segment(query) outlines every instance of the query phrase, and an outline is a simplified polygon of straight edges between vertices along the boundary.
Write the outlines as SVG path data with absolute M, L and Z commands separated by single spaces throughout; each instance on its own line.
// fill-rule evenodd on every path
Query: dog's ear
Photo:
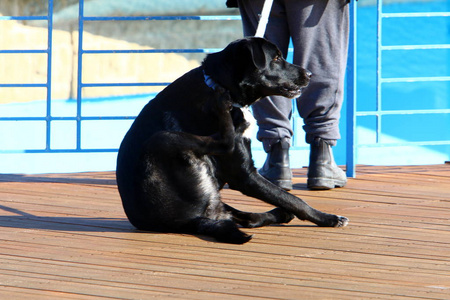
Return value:
M 267 62 L 265 52 L 268 46 L 268 41 L 262 38 L 244 38 L 230 43 L 226 48 L 219 52 L 210 54 L 203 61 L 202 65 L 206 74 L 219 84 L 230 91 L 233 97 L 236 98 L 242 94 L 241 88 L 241 83 L 251 74 L 257 69 L 264 69 Z
M 215 81 L 222 86 L 229 89 L 232 84 L 233 76 L 235 72 L 234 68 L 235 64 L 233 60 L 233 56 L 230 49 L 226 48 L 220 52 L 209 54 L 207 55 L 202 64 L 206 74 L 210 76 Z
M 224 85 L 228 76 L 241 77 L 251 68 L 262 69 L 266 68 L 267 59 L 264 49 L 267 45 L 267 41 L 262 38 L 245 38 L 231 43 L 224 49 L 220 52 L 209 54 L 203 62 L 203 66 L 207 74 L 220 82 Z
M 264 69 L 266 66 L 267 61 L 264 49 L 264 46 L 265 40 L 261 38 L 254 38 L 247 40 L 248 42 L 244 44 L 245 49 L 247 53 L 250 57 L 249 58 L 255 68 L 259 69 Z

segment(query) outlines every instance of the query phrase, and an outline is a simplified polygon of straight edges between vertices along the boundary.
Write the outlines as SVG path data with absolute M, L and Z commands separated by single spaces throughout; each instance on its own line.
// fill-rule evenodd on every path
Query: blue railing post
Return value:
M 82 113 L 81 109 L 82 97 L 82 68 L 83 46 L 83 42 L 84 20 L 84 0 L 79 0 L 79 17 L 78 40 L 78 62 L 77 67 L 77 97 L 76 101 L 77 105 L 76 112 L 76 150 L 81 150 L 81 125 Z
M 46 149 L 47 151 L 51 149 L 51 128 L 52 114 L 51 109 L 52 91 L 51 86 L 52 88 L 52 54 L 53 34 L 52 36 L 53 30 L 53 0 L 48 0 L 48 30 L 47 39 L 48 37 L 47 46 L 48 44 L 47 53 L 47 83 L 46 106 Z
M 346 159 L 346 172 L 348 177 L 356 177 L 356 172 L 355 168 L 356 162 L 356 146 L 355 142 L 356 130 L 356 113 L 357 71 L 357 29 L 356 25 L 357 15 L 357 1 L 350 1 L 350 23 L 349 48 L 347 70 L 347 136 Z
M 376 52 L 377 50 L 376 57 L 376 75 L 377 73 L 376 82 L 376 143 L 380 143 L 381 129 L 381 121 L 382 123 L 380 111 L 382 110 L 382 50 L 383 46 L 382 41 L 382 31 L 383 9 L 383 0 L 377 0 L 377 26 L 376 37 L 377 43 Z

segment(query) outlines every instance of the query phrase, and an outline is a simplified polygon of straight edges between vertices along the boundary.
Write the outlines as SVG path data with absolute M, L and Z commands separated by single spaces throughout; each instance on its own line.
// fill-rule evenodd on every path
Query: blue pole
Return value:
M 81 112 L 82 90 L 82 61 L 83 47 L 84 15 L 84 0 L 79 0 L 79 19 L 78 42 L 78 58 L 77 81 L 77 107 L 76 116 L 77 120 L 76 131 L 76 149 L 81 151 Z
M 350 6 L 350 24 L 349 47 L 347 70 L 347 138 L 346 161 L 346 173 L 348 177 L 356 177 L 356 172 L 355 168 L 356 162 L 356 146 L 355 142 L 356 128 L 356 115 L 357 81 L 357 29 L 356 25 L 357 17 L 357 5 L 356 1 L 351 1 Z
M 48 43 L 47 50 L 47 79 L 46 88 L 47 86 L 46 105 L 46 150 L 50 150 L 51 146 L 51 109 L 52 87 L 51 89 L 52 75 L 51 67 L 52 65 L 52 41 L 53 19 L 53 0 L 49 0 L 48 3 L 48 38 L 47 45 Z
M 377 0 L 377 37 L 376 35 L 377 43 L 377 49 L 376 70 L 377 74 L 376 81 L 376 110 L 378 113 L 376 116 L 376 143 L 380 143 L 381 129 L 381 116 L 379 113 L 382 109 L 381 96 L 382 98 L 382 73 L 381 75 L 382 69 L 382 21 L 383 15 L 382 11 L 383 1 L 381 0 Z

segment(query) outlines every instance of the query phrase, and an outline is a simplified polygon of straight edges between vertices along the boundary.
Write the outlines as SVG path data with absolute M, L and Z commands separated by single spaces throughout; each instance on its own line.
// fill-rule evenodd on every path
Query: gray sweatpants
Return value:
M 286 58 L 290 39 L 292 38 L 294 53 L 293 62 L 311 71 L 313 75 L 309 85 L 297 100 L 298 112 L 305 122 L 306 142 L 311 143 L 315 137 L 330 140 L 332 145 L 340 138 L 339 129 L 339 121 L 343 98 L 344 81 L 348 47 L 349 15 L 347 0 L 274 0 L 266 31 L 265 37 L 277 45 Z M 292 100 L 279 96 L 273 96 L 262 99 L 253 105 L 253 111 L 259 127 L 257 138 L 263 142 L 265 150 L 269 151 L 272 143 L 282 138 L 292 138 L 293 132 L 289 121 L 292 115 Z M 253 36 L 256 31 L 264 0 L 238 0 L 245 36 Z

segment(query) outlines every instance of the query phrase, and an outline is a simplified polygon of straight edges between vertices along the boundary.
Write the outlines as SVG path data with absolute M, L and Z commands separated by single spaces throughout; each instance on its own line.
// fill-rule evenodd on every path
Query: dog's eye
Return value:
M 273 62 L 278 62 L 282 60 L 282 57 L 279 55 L 278 55 L 273 58 Z

